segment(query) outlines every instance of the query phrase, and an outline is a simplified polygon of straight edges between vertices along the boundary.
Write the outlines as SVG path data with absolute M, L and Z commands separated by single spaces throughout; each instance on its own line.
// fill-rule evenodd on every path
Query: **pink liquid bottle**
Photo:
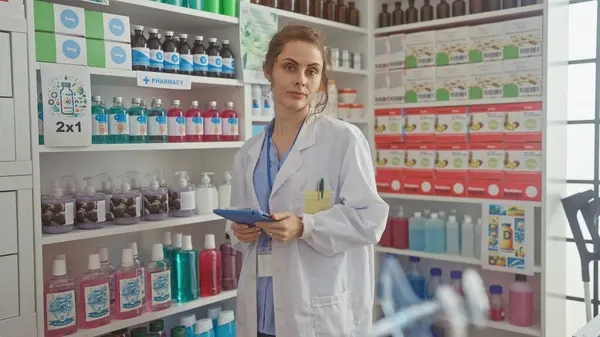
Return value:
M 207 110 L 203 114 L 204 134 L 202 139 L 206 142 L 213 142 L 220 141 L 222 132 L 222 126 L 220 114 L 217 108 L 217 104 L 214 100 L 208 103 Z
M 202 142 L 204 130 L 202 113 L 199 107 L 198 101 L 192 101 L 190 107 L 186 112 L 185 124 L 186 126 L 186 142 Z
M 237 288 L 238 284 L 236 276 L 236 252 L 231 245 L 230 238 L 228 234 L 226 234 L 226 242 L 220 246 L 221 256 L 222 254 L 222 286 L 223 290 L 232 290 Z
M 408 218 L 404 214 L 403 209 L 404 208 L 400 207 L 396 215 L 392 220 L 392 247 L 399 249 L 409 249 L 409 227 Z
M 134 264 L 133 253 L 131 248 L 122 249 L 121 264 L 115 275 L 115 285 L 116 283 L 115 293 L 116 319 L 127 319 L 139 316 L 143 313 L 142 292 L 142 279 L 143 275 L 140 269 L 136 268 Z
M 173 100 L 172 107 L 168 110 L 167 115 L 167 124 L 168 136 L 167 138 L 168 142 L 186 142 L 186 132 L 185 117 L 183 109 L 180 108 L 180 100 Z
M 110 263 L 107 248 L 100 248 L 99 251 L 101 269 L 109 278 L 109 294 L 111 309 L 111 314 L 114 318 L 115 310 L 115 296 L 114 292 L 115 288 L 114 277 L 115 269 Z
M 239 121 L 237 113 L 233 110 L 234 108 L 234 102 L 227 102 L 225 110 L 221 112 L 222 132 L 221 141 L 239 141 Z
M 84 329 L 96 328 L 107 324 L 112 320 L 110 309 L 110 280 L 108 275 L 102 271 L 101 266 L 100 258 L 99 254 L 90 254 L 88 257 L 88 271 L 79 282 L 79 296 L 80 302 L 78 315 L 80 322 L 80 327 Z
M 147 312 L 164 310 L 171 306 L 171 274 L 169 261 L 164 258 L 163 245 L 159 243 L 153 245 L 152 256 L 152 261 L 147 265 L 146 272 L 146 292 L 147 296 L 146 301 L 146 308 Z
M 205 237 L 204 250 L 199 253 L 199 270 L 200 292 L 200 296 L 203 297 L 216 295 L 220 293 L 222 289 L 221 270 L 221 254 L 215 245 L 215 238 L 213 234 L 207 234 Z
M 384 231 L 378 244 L 383 247 L 392 247 L 392 239 L 393 235 L 392 233 L 393 229 L 392 222 L 393 221 L 391 211 L 390 213 L 387 220 L 386 227 Z
M 490 297 L 490 306 L 489 319 L 492 321 L 504 321 L 505 317 L 505 311 L 502 294 L 504 289 L 499 285 L 492 285 L 489 287 Z
M 522 327 L 529 327 L 533 325 L 533 289 L 527 282 L 527 277 L 524 275 L 515 275 L 515 281 L 510 285 L 509 292 L 509 320 L 511 324 Z
M 75 333 L 78 329 L 76 317 L 76 291 L 74 279 L 66 274 L 66 261 L 63 259 L 56 259 L 53 263 L 53 270 L 51 278 L 46 283 L 44 288 L 45 330 L 45 337 L 61 337 Z

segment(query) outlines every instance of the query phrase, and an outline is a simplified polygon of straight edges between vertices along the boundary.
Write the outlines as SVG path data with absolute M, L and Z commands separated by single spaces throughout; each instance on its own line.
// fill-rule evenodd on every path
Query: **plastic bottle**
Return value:
M 56 259 L 53 263 L 52 275 L 44 285 L 44 314 L 45 324 L 44 328 L 45 332 L 44 337 L 61 337 L 75 333 L 78 329 L 76 307 L 77 309 L 75 280 L 67 274 L 66 265 L 66 261 L 62 259 Z
M 419 257 L 410 256 L 409 259 L 410 265 L 410 269 L 406 274 L 410 284 L 412 288 L 415 293 L 419 298 L 424 299 L 425 297 L 425 280 L 424 276 L 420 272 L 418 266 L 420 259 Z
M 186 111 L 185 115 L 186 137 L 186 142 L 202 142 L 204 130 L 202 112 L 198 107 L 199 107 L 198 101 L 193 100 L 195 101 L 191 101 L 190 108 Z
M 102 271 L 99 254 L 90 254 L 88 257 L 88 270 L 79 282 L 79 294 L 80 304 L 79 309 L 80 327 L 84 329 L 96 328 L 107 324 L 111 321 L 110 298 L 110 280 L 108 275 Z
M 209 38 L 209 45 L 207 49 L 208 61 L 208 67 L 207 76 L 212 77 L 221 77 L 222 69 L 222 59 L 219 52 L 219 47 L 217 43 L 217 38 Z
M 382 235 L 378 244 L 379 245 L 383 247 L 393 247 L 392 243 L 393 241 L 393 232 L 394 226 L 393 224 L 394 216 L 392 213 L 392 209 L 391 207 L 388 214 L 388 218 L 386 223 L 386 227 Z
M 160 319 L 156 319 L 158 320 L 154 320 L 149 323 L 149 332 L 157 334 L 158 337 L 167 337 L 167 333 L 164 329 L 164 320 Z
M 169 188 L 169 203 L 171 216 L 178 217 L 186 217 L 193 216 L 196 210 L 195 189 L 194 185 L 190 184 L 187 172 L 183 171 L 174 172 L 178 183 L 177 184 Z
M 118 319 L 126 319 L 136 317 L 142 314 L 143 310 L 142 295 L 142 283 L 143 273 L 139 269 L 135 267 L 132 249 L 127 248 L 122 250 L 121 261 L 121 265 L 115 274 L 115 281 L 116 289 L 115 293 L 116 317 Z
M 235 318 L 234 311 L 230 310 L 226 310 L 219 313 L 219 316 L 216 329 L 215 330 L 215 336 L 222 337 L 236 337 L 236 331 Z
M 167 114 L 168 126 L 168 142 L 186 142 L 186 134 L 185 115 L 183 109 L 180 108 L 180 100 L 173 100 L 172 107 L 168 110 Z
M 131 107 L 127 110 L 130 124 L 129 131 L 129 143 L 147 143 L 148 139 L 148 133 L 147 112 L 141 105 L 141 98 L 132 98 L 132 102 Z
M 481 255 L 481 230 L 482 226 L 481 219 L 479 218 L 476 225 L 475 226 L 474 232 L 475 240 L 474 247 L 475 253 L 475 257 L 480 257 Z
M 431 268 L 430 271 L 430 279 L 427 285 L 427 299 L 434 299 L 436 294 L 437 289 L 442 283 L 441 274 L 442 276 L 442 270 L 439 268 Z
M 186 330 L 184 326 L 176 326 L 171 329 L 171 337 L 187 337 Z
M 184 74 L 191 75 L 193 71 L 193 57 L 192 50 L 189 45 L 187 41 L 188 34 L 180 34 L 179 37 L 180 41 L 178 47 L 180 60 L 179 67 L 179 73 Z
M 52 195 L 44 195 L 41 199 L 41 209 L 42 229 L 43 233 L 52 234 L 57 234 L 69 232 L 73 230 L 75 201 L 72 197 L 64 195 L 61 187 L 60 189 L 60 180 L 56 179 L 54 182 L 54 186 Z
M 392 219 L 391 225 L 393 226 L 392 233 L 392 247 L 399 249 L 409 249 L 409 220 L 405 217 L 404 212 L 401 206 L 396 213 L 396 217 Z
M 202 172 L 199 186 L 196 190 L 196 214 L 203 215 L 212 214 L 214 207 L 215 201 L 213 200 L 214 194 L 212 190 L 211 180 L 209 176 L 213 174 L 212 172 Z
M 237 16 L 237 2 L 239 1 L 233 0 L 220 0 L 221 2 L 221 9 L 220 14 L 235 17 Z
M 162 72 L 164 68 L 164 53 L 162 48 L 162 44 L 158 36 L 158 29 L 153 28 L 149 30 L 149 37 L 148 41 L 149 55 L 149 66 L 148 70 L 156 72 Z
M 202 297 L 213 296 L 218 294 L 222 291 L 221 254 L 215 245 L 215 238 L 213 234 L 206 234 L 204 242 L 204 249 L 200 253 L 199 259 L 200 279 L 200 296 Z
M 211 142 L 220 141 L 222 132 L 222 124 L 220 114 L 217 109 L 217 105 L 216 101 L 211 101 L 208 103 L 207 110 L 203 114 L 204 133 L 203 140 L 206 142 Z
M 146 271 L 146 278 L 145 282 L 146 286 L 146 294 L 148 294 L 146 301 L 146 312 L 165 310 L 171 306 L 171 279 L 170 262 L 164 258 L 163 248 L 162 244 L 158 243 L 153 245 L 152 254 L 152 261 L 148 265 Z
M 174 253 L 175 257 L 174 258 L 176 266 L 175 285 L 176 291 L 175 296 L 175 300 L 179 302 L 186 302 L 197 299 L 201 293 L 199 293 L 198 250 L 193 249 L 191 236 L 185 235 L 183 238 L 183 242 L 182 249 Z
M 75 221 L 78 229 L 94 229 L 103 228 L 106 224 L 106 199 L 105 195 L 101 193 L 97 193 L 93 184 L 94 177 L 85 177 L 86 185 L 83 193 L 76 196 L 76 202 Z
M 216 328 L 218 321 L 219 314 L 223 311 L 222 307 L 220 306 L 216 306 L 218 307 L 213 307 L 209 308 L 207 312 L 207 316 L 212 322 L 214 328 Z
M 274 116 L 274 103 L 273 101 L 271 87 L 268 85 L 262 85 L 261 88 L 262 94 L 262 98 L 261 103 L 262 101 L 261 112 L 262 116 Z
M 204 46 L 203 41 L 203 36 L 196 36 L 192 50 L 193 58 L 193 74 L 197 76 L 207 76 L 208 68 L 208 55 Z
M 203 0 L 203 10 L 205 11 L 214 13 L 219 14 L 221 7 L 221 1 L 223 0 Z
M 218 208 L 225 209 L 229 208 L 231 205 L 231 194 L 232 186 L 231 184 L 232 180 L 231 171 L 225 171 L 224 176 L 224 180 L 223 184 L 218 186 Z
M 431 213 L 430 209 L 425 209 L 424 208 L 423 215 L 425 219 L 429 219 L 431 214 Z
M 167 115 L 165 109 L 161 108 L 162 103 L 162 99 L 153 99 L 151 108 L 148 112 L 148 143 L 163 143 L 167 142 L 167 137 L 168 133 L 167 126 Z
M 140 194 L 137 190 L 132 190 L 130 183 L 127 180 L 125 175 L 119 175 L 116 179 L 121 179 L 120 189 L 114 191 L 111 200 L 111 204 L 114 224 L 119 225 L 128 225 L 140 222 L 142 203 Z
M 533 289 L 527 282 L 527 277 L 524 275 L 515 275 L 515 281 L 510 285 L 509 296 L 509 320 L 511 324 L 522 327 L 528 327 L 533 325 Z
M 439 211 L 438 213 L 438 217 L 442 222 L 443 223 L 445 224 L 446 223 L 448 219 L 445 211 Z
M 170 250 L 169 255 L 169 259 L 171 266 L 171 285 L 172 289 L 171 292 L 173 300 L 176 299 L 177 289 L 176 274 L 177 276 L 177 266 L 175 258 L 176 252 L 182 250 L 183 239 L 183 235 L 180 233 L 176 233 L 173 237 L 173 243 Z
M 232 248 L 229 235 L 225 234 L 226 242 L 220 246 L 221 255 L 222 259 L 222 289 L 226 291 L 236 289 L 238 284 L 237 285 L 236 272 L 236 251 Z
M 220 138 L 221 141 L 239 141 L 239 123 L 238 114 L 234 110 L 234 102 L 226 102 L 226 108 L 220 114 L 221 119 L 222 123 L 222 134 Z
M 450 215 L 446 227 L 446 239 L 447 253 L 453 255 L 460 255 L 460 225 L 456 219 L 454 215 Z
M 238 283 L 239 285 L 239 281 L 243 265 L 243 261 L 244 257 L 242 252 L 238 251 L 236 253 L 236 278 L 238 281 Z
M 109 136 L 108 135 L 108 115 L 101 96 L 92 96 L 92 144 L 107 144 Z
M 44 143 L 44 118 L 43 103 L 43 99 L 41 91 L 38 96 L 37 108 L 38 118 L 38 141 L 39 145 L 43 145 Z M 92 114 L 94 114 L 94 106 L 92 106 Z
M 261 109 L 262 95 L 261 86 L 257 84 L 252 84 L 251 87 L 252 106 L 251 115 L 254 116 L 259 116 L 261 115 L 262 107 Z
M 196 317 L 193 313 L 188 315 L 182 316 L 180 319 L 180 323 L 179 325 L 185 328 L 185 337 L 194 337 L 194 328 L 196 321 Z
M 109 142 L 112 144 L 123 144 L 129 142 L 129 123 L 127 111 L 124 106 L 122 97 L 114 97 L 113 102 L 113 106 L 109 110 L 108 120 L 109 134 Z
M 450 272 L 451 280 L 451 284 L 450 284 L 455 291 L 459 294 L 461 295 L 463 294 L 462 279 L 462 271 L 458 270 L 454 270 Z
M 461 226 L 461 239 L 460 241 L 461 245 L 460 250 L 461 256 L 468 257 L 475 257 L 475 241 L 476 240 L 475 233 L 475 226 L 472 221 L 471 217 L 465 214 L 464 221 Z
M 143 34 L 144 26 L 139 26 L 134 26 L 134 34 L 133 38 L 131 42 L 132 50 L 132 70 L 144 71 L 148 70 L 149 65 L 150 61 L 150 53 L 147 40 Z
M 140 182 L 139 172 L 135 171 L 127 171 L 125 175 L 129 180 L 130 182 L 131 190 L 135 191 L 140 192 L 142 191 L 141 180 Z M 141 206 L 140 209 L 141 211 Z
M 425 219 L 421 216 L 421 212 L 415 212 L 413 217 L 409 219 L 409 246 L 410 250 L 421 251 L 425 251 Z
M 164 72 L 169 73 L 177 73 L 179 70 L 179 64 L 180 62 L 178 50 L 178 44 L 174 41 L 173 36 L 173 32 L 168 30 L 165 34 L 165 40 L 162 46 L 164 53 Z
M 194 333 L 195 331 L 195 337 L 215 337 L 214 333 L 212 320 L 209 318 L 206 318 L 196 321 L 195 326 Z
M 76 184 L 76 179 L 74 175 L 67 175 L 62 177 L 61 176 L 61 181 L 66 181 L 64 191 L 66 196 L 68 196 L 72 198 L 74 198 L 78 195 Z
M 229 78 L 231 79 L 235 78 L 235 59 L 233 54 L 230 48 L 229 40 L 223 40 L 223 45 L 220 51 L 220 55 L 222 60 L 222 73 L 221 77 L 225 78 Z
M 328 115 L 336 118 L 341 117 L 347 117 L 345 116 L 338 116 L 338 90 L 336 86 L 336 81 L 334 80 L 329 80 L 327 85 L 327 89 L 329 98 L 327 102 L 326 110 Z
M 505 317 L 505 311 L 502 294 L 504 289 L 499 285 L 490 285 L 489 289 L 490 295 L 490 306 L 489 319 L 492 321 L 504 321 Z
M 100 248 L 99 251 L 100 263 L 101 267 L 101 271 L 108 276 L 109 280 L 109 294 L 111 310 L 111 313 L 114 317 L 115 311 L 115 294 L 114 292 L 115 288 L 115 284 L 114 277 L 116 270 L 110 263 L 108 255 L 108 251 L 107 248 Z
M 131 337 L 148 337 L 148 334 L 147 329 L 144 325 L 143 327 L 138 327 L 131 329 Z
M 142 191 L 143 203 L 143 219 L 146 221 L 159 221 L 167 219 L 169 213 L 168 190 L 165 188 L 160 187 L 159 183 L 154 173 L 147 175 L 152 177 L 149 186 L 149 188 Z
M 137 242 L 130 242 L 129 247 L 132 251 L 134 263 L 134 266 L 140 270 L 142 277 L 141 282 L 142 302 L 145 310 L 146 296 L 146 288 L 145 283 L 146 275 L 145 268 L 143 264 L 139 258 L 137 244 Z

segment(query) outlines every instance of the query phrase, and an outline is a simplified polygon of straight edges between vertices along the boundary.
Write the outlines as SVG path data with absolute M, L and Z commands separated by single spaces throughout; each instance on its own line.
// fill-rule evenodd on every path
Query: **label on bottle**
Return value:
M 149 66 L 150 62 L 150 53 L 149 48 L 141 47 L 135 47 L 133 48 L 132 49 L 132 62 L 133 66 Z
M 165 270 L 167 271 L 158 272 L 150 274 L 151 288 L 152 291 L 151 296 L 151 306 L 162 304 L 171 301 L 171 281 L 170 270 Z
M 239 133 L 238 118 L 222 118 L 222 134 L 225 135 L 237 136 Z
M 147 127 L 148 129 L 147 122 L 147 117 L 142 115 L 138 116 L 133 115 L 135 116 L 130 116 L 130 135 L 133 136 L 146 136 L 148 132 Z
M 264 103 L 263 108 L 266 109 L 270 109 L 272 105 L 271 100 L 272 99 L 268 98 L 264 100 Z
M 180 210 L 183 211 L 194 210 L 196 206 L 195 197 L 195 191 L 182 191 L 184 192 L 180 192 L 180 206 L 181 204 Z
M 127 312 L 139 309 L 142 307 L 142 276 L 138 276 L 136 277 L 123 279 L 119 280 L 119 289 L 120 307 L 118 310 L 121 312 Z
M 175 71 L 179 70 L 179 62 L 180 64 L 179 58 L 179 54 L 176 52 L 165 52 L 164 55 L 164 69 L 167 70 L 175 70 Z
M 109 317 L 110 313 L 110 294 L 109 283 L 105 283 L 100 285 L 85 287 L 84 289 L 85 317 L 81 319 L 89 322 Z
M 184 136 L 186 135 L 185 130 L 185 118 L 181 116 L 177 116 L 179 117 L 168 117 L 168 135 L 171 136 Z
M 252 101 L 252 109 L 260 109 L 260 103 L 259 105 L 260 98 L 253 98 Z
M 221 56 L 208 56 L 208 72 L 215 73 L 220 73 L 222 70 L 222 60 Z
M 223 74 L 234 75 L 235 73 L 235 60 L 232 58 L 223 58 L 222 61 L 222 72 Z
M 109 135 L 129 135 L 129 124 L 128 115 L 124 113 L 118 114 L 109 114 L 109 122 L 108 124 L 109 128 Z
M 204 134 L 207 135 L 221 135 L 222 133 L 221 117 L 205 117 L 203 123 L 204 121 Z
M 193 55 L 193 70 L 199 72 L 204 72 L 208 71 L 208 56 L 205 54 L 197 54 Z
M 105 114 L 93 114 L 92 127 L 92 135 L 97 136 L 104 136 L 108 135 L 108 116 Z
M 146 298 L 145 289 L 146 291 L 145 282 L 145 270 L 143 267 L 139 267 L 141 268 L 139 269 L 142 276 L 141 277 L 141 298 L 143 305 L 145 302 Z
M 74 290 L 64 291 L 65 292 L 50 293 L 46 294 L 46 307 L 47 325 L 46 327 L 48 331 L 67 328 L 76 325 L 76 317 L 75 292 Z
M 65 218 L 64 225 L 70 225 L 74 224 L 74 204 L 73 202 L 69 202 L 64 204 L 64 216 Z
M 183 72 L 192 72 L 193 70 L 193 55 L 189 54 L 181 54 L 180 57 L 179 70 Z
M 152 136 L 166 136 L 167 134 L 167 117 L 165 116 L 150 116 L 148 121 L 148 125 L 149 135 Z
M 43 136 L 44 135 L 43 126 L 44 122 L 43 121 L 43 110 L 38 110 L 38 134 L 39 136 Z
M 111 272 L 109 278 L 109 289 L 110 303 L 111 307 L 115 302 L 115 297 L 114 290 L 115 284 L 114 273 Z
M 135 205 L 136 213 L 136 217 L 140 217 L 141 215 L 142 201 L 141 196 L 137 196 L 135 199 Z
M 149 55 L 150 55 L 150 59 L 149 66 L 153 68 L 157 68 L 162 71 L 164 64 L 164 52 L 161 50 L 150 50 Z
M 194 136 L 203 135 L 203 119 L 200 115 L 195 117 L 186 117 L 186 134 Z
M 76 222 L 81 224 L 85 223 L 89 223 L 106 222 L 106 201 L 105 199 L 97 201 L 88 201 L 84 199 L 79 199 L 78 197 L 76 205 L 76 210 L 75 214 Z

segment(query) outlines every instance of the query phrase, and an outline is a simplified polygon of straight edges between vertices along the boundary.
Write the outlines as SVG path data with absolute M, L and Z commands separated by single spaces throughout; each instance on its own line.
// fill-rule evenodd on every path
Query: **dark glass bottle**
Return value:
M 220 53 L 221 58 L 222 62 L 222 70 L 221 77 L 226 78 L 231 78 L 231 79 L 235 78 L 235 58 L 230 48 L 229 40 L 223 40 L 223 44 Z
M 192 74 L 193 70 L 193 57 L 192 50 L 187 42 L 187 34 L 180 34 L 179 37 L 180 42 L 178 48 L 180 58 L 179 73 L 188 75 Z
M 265 6 L 274 7 L 275 7 L 275 0 L 260 0 L 260 4 Z
M 164 52 L 164 66 L 163 71 L 167 73 L 177 73 L 179 70 L 179 61 L 178 44 L 176 44 L 173 38 L 173 32 L 169 31 L 165 33 L 165 40 L 162 47 Z
M 484 9 L 483 4 L 483 0 L 470 0 L 469 3 L 469 14 L 474 14 L 483 12 Z
M 535 0 L 522 0 L 521 3 L 522 8 L 524 6 L 534 5 L 538 2 Z
M 445 1 L 447 0 L 441 0 L 441 1 L 436 7 L 436 17 L 437 19 L 441 19 L 450 17 L 450 5 Z
M 196 36 L 192 49 L 193 59 L 194 59 L 193 74 L 197 76 L 207 76 L 208 66 L 208 56 L 206 52 L 206 48 L 204 47 L 203 40 L 203 36 Z
M 294 4 L 294 11 L 297 13 L 305 15 L 309 15 L 310 14 L 309 9 L 309 4 L 310 0 L 296 0 Z
M 485 11 L 493 11 L 500 10 L 501 8 L 501 0 L 485 0 L 484 4 L 485 6 Z
M 328 0 L 324 3 L 323 8 L 323 18 L 328 20 L 335 21 L 336 17 L 336 3 L 332 0 Z
M 434 16 L 434 9 L 432 5 L 430 4 L 430 0 L 424 0 L 424 5 L 421 7 L 420 12 L 420 21 L 428 21 L 433 20 Z
M 409 6 L 405 11 L 405 23 L 407 24 L 414 23 L 418 22 L 418 15 L 419 15 L 418 11 L 415 7 L 415 0 L 409 0 Z
M 323 18 L 323 0 L 310 0 L 310 6 L 309 10 L 311 16 L 319 18 Z
M 404 12 L 401 8 L 402 4 L 400 1 L 396 1 L 395 4 L 395 8 L 393 12 L 392 13 L 392 25 L 397 26 L 395 25 L 400 25 L 404 24 Z
M 355 1 L 350 1 L 349 4 L 348 19 L 348 23 L 354 26 L 360 26 L 360 11 L 356 8 L 356 4 Z
M 379 28 L 388 27 L 391 25 L 391 15 L 388 11 L 388 4 L 383 2 L 382 6 L 382 10 L 380 14 L 379 15 Z
M 291 0 L 278 0 L 277 3 L 277 8 L 288 11 L 292 11 L 293 9 L 293 1 Z
M 345 5 L 344 0 L 338 0 L 338 3 L 336 9 L 336 21 L 340 23 L 348 23 L 348 7 Z
M 158 37 L 158 30 L 153 28 L 149 30 L 149 35 L 148 44 L 150 57 L 149 68 L 150 71 L 159 72 L 163 72 L 164 60 L 164 54 L 162 49 L 162 45 L 160 40 Z
M 503 0 L 502 3 L 502 9 L 507 9 L 514 8 L 518 6 L 517 0 Z
M 132 55 L 132 70 L 147 70 L 149 65 L 149 49 L 148 44 L 143 32 L 144 26 L 134 26 L 134 35 L 131 41 Z
M 458 16 L 462 16 L 466 14 L 466 4 L 464 0 L 455 0 L 452 4 L 452 16 L 454 17 Z
M 208 66 L 207 77 L 221 77 L 222 73 L 222 60 L 219 52 L 220 48 L 217 43 L 217 38 L 209 38 L 209 45 L 207 49 L 208 61 Z

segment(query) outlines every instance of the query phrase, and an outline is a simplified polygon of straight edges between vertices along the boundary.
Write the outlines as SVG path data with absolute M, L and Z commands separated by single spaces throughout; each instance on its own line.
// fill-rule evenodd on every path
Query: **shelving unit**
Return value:
M 405 194 L 381 193 L 380 192 L 380 196 L 385 199 L 412 200 L 416 200 L 426 202 L 441 202 L 461 204 L 481 204 L 481 203 L 493 201 L 495 199 L 469 198 L 463 198 L 440 196 L 431 195 Z M 531 205 L 537 207 L 541 207 L 541 203 L 537 202 L 527 201 L 518 201 L 519 204 L 524 205 Z
M 538 325 L 530 327 L 521 327 L 510 324 L 507 320 L 503 321 L 486 321 L 486 328 L 498 330 L 516 334 L 520 335 L 535 336 L 542 336 L 540 326 Z M 443 316 L 438 316 L 437 318 L 442 321 L 447 321 L 447 318 Z M 475 328 L 471 330 L 480 331 Z M 483 332 L 489 332 L 484 329 Z
M 481 105 L 500 104 L 515 103 L 538 102 L 543 101 L 543 97 L 531 96 L 529 97 L 506 98 L 490 99 L 471 100 L 459 101 L 437 101 L 433 102 L 411 103 L 398 104 L 380 105 L 375 106 L 376 109 L 389 109 L 412 108 L 438 107 L 457 106 L 468 106 Z
M 54 147 L 48 147 L 41 145 L 38 146 L 39 153 L 51 153 L 74 152 L 103 152 L 126 151 L 142 151 L 165 150 L 189 150 L 212 149 L 239 149 L 243 144 L 243 142 L 208 142 L 186 143 L 158 143 L 136 144 L 132 143 L 128 144 L 93 144 L 88 147 L 62 147 L 58 148 Z

